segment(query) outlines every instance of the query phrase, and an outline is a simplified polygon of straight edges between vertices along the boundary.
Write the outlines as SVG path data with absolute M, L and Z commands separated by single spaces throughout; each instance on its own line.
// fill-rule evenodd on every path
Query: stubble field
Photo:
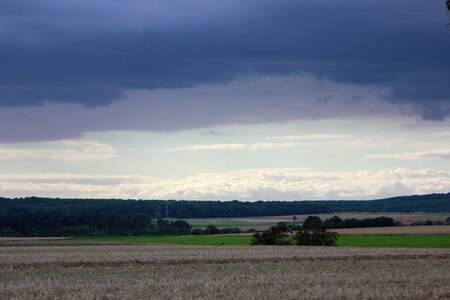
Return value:
M 0 247 L 0 299 L 144 299 L 296 299 L 300 298 L 319 299 L 444 299 L 450 297 L 450 249 L 348 248 L 302 247 L 199 246 L 161 245 L 75 245 L 69 246 L 44 246 Z

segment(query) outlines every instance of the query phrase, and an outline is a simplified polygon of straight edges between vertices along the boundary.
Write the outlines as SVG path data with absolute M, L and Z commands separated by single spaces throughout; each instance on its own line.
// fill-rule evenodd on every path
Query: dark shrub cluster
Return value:
M 383 217 L 370 218 L 360 219 L 352 218 L 344 219 L 344 220 L 339 217 L 335 215 L 331 218 L 325 220 L 324 223 L 328 228 L 352 228 L 375 227 L 397 226 L 402 225 L 398 222 L 395 222 L 392 218 L 381 216 Z M 319 217 L 320 222 L 322 222 Z M 312 217 L 307 217 L 310 218 Z
M 296 232 L 294 236 L 295 244 L 302 246 L 336 246 L 336 243 L 338 235 L 336 232 L 332 232 L 327 230 L 329 227 L 321 221 L 320 217 L 314 216 L 310 216 L 306 218 L 301 229 Z
M 220 229 L 213 225 L 208 225 L 204 230 L 197 228 L 193 229 L 191 233 L 194 235 L 203 235 L 222 234 L 229 234 L 242 233 L 243 231 L 238 228 L 226 228 Z
M 253 234 L 251 245 L 293 245 L 291 244 L 306 246 L 336 246 L 336 242 L 338 235 L 337 233 L 327 231 L 327 227 L 320 222 L 319 224 L 313 217 L 309 223 L 302 227 L 295 233 L 293 237 L 288 234 L 293 232 L 290 231 L 286 223 L 280 223 L 276 226 L 272 226 L 268 231 Z
M 296 232 L 294 237 L 296 245 L 303 246 L 337 246 L 336 242 L 337 240 L 338 234 L 335 232 L 328 231 L 325 225 L 321 225 L 314 227 L 304 228 Z
M 282 222 L 277 225 L 270 227 L 269 231 L 265 231 L 260 233 L 253 233 L 252 238 L 251 245 L 291 245 L 291 240 L 288 234 L 288 228 L 286 223 Z

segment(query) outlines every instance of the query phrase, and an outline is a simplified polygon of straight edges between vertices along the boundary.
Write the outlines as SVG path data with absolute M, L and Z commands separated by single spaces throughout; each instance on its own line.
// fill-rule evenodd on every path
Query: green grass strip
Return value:
M 274 224 L 275 223 L 269 224 L 270 223 L 266 224 L 230 224 L 210 224 L 204 223 L 206 224 L 191 224 L 193 228 L 205 228 L 210 225 L 212 225 L 219 228 L 228 228 L 228 227 L 232 228 L 247 227 L 266 226 L 273 226 Z
M 184 245 L 250 245 L 251 236 L 236 236 L 232 235 L 228 236 L 214 235 L 206 235 L 204 236 L 200 235 L 198 236 L 108 236 L 80 237 L 72 238 L 71 240 L 107 241 L 137 243 L 164 243 Z
M 450 248 L 450 235 L 365 235 L 363 236 L 340 236 L 337 242 L 338 246 L 357 247 L 377 247 L 420 248 Z
M 363 236 L 340 236 L 337 242 L 338 246 L 345 247 L 395 247 L 418 248 L 450 248 L 450 235 L 387 235 L 383 236 L 377 235 L 367 235 Z M 207 235 L 203 236 L 198 236 L 108 236 L 86 237 L 78 237 L 70 239 L 72 240 L 84 240 L 104 242 L 108 241 L 136 243 L 163 243 L 185 245 L 220 245 L 239 246 L 250 245 L 251 236 L 239 236 L 231 235 L 227 236 L 221 235 Z

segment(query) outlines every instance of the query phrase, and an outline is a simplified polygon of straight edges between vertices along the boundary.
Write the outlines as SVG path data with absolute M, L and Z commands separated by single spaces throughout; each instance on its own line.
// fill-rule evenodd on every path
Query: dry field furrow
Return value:
M 5 265 L 23 263 L 79 262 L 92 262 L 137 261 L 163 261 L 186 260 L 208 260 L 259 259 L 294 258 L 299 257 L 303 258 L 320 257 L 350 257 L 363 255 L 368 256 L 375 256 L 424 255 L 450 255 L 450 248 L 422 248 L 418 249 L 404 248 L 359 248 L 337 247 L 293 247 L 271 246 L 192 246 L 170 245 L 138 244 L 138 245 L 67 246 L 41 246 L 19 247 L 0 247 L 0 264 Z
M 145 245 L 111 246 L 0 247 L 0 299 L 281 299 L 444 299 L 450 298 L 450 249 L 348 248 L 308 247 L 250 247 Z
M 205 264 L 231 264 L 254 263 L 264 263 L 271 262 L 275 263 L 284 262 L 322 262 L 353 261 L 370 261 L 393 260 L 399 261 L 406 260 L 425 260 L 430 259 L 437 260 L 441 259 L 446 260 L 450 259 L 450 254 L 430 255 L 432 254 L 424 254 L 422 255 L 363 255 L 322 257 L 318 256 L 314 257 L 286 257 L 264 258 L 252 258 L 242 259 L 238 258 L 230 259 L 191 259 L 157 260 L 141 261 L 136 259 L 132 260 L 118 261 L 94 261 L 52 262 L 15 263 L 0 263 L 0 268 L 10 269 L 23 268 L 59 268 L 82 267 L 117 267 L 139 265 L 153 266 L 168 265 L 185 265 L 192 264 L 196 265 Z
M 7 240 L 0 240 L 0 248 L 5 247 L 25 247 L 42 246 L 46 247 L 51 246 L 71 246 L 69 247 L 78 246 L 106 246 L 111 245 L 109 246 L 118 245 L 133 245 L 133 243 L 123 242 L 118 242 L 82 241 L 78 240 L 76 241 L 66 240 L 62 239 L 53 241 L 53 238 L 49 238 L 52 240 L 13 240 L 15 239 Z

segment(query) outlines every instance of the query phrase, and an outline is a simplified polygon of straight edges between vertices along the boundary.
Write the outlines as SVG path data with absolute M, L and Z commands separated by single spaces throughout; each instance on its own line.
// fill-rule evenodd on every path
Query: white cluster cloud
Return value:
M 173 199 L 224 200 L 238 199 L 243 200 L 290 200 L 351 199 L 370 199 L 409 194 L 423 194 L 437 192 L 449 192 L 450 180 L 450 171 L 427 169 L 416 170 L 408 169 L 394 169 L 374 171 L 344 172 L 313 172 L 307 169 L 295 168 L 283 168 L 279 169 L 259 169 L 243 170 L 224 173 L 205 173 L 190 177 L 178 179 L 161 179 L 152 177 L 140 176 L 89 175 L 75 174 L 0 174 L 0 196 L 14 197 L 25 196 L 79 197 L 94 198 Z
M 450 149 L 432 149 L 432 150 L 412 152 L 394 153 L 374 154 L 366 156 L 367 159 L 395 159 L 412 160 L 435 159 L 450 159 Z
M 116 152 L 114 148 L 106 144 L 95 142 L 81 142 L 69 140 L 64 140 L 64 141 L 52 143 L 52 147 L 49 149 L 48 147 L 44 148 L 0 148 L 0 159 L 43 159 L 60 160 L 69 162 L 73 162 L 91 160 L 101 160 L 116 157 Z

